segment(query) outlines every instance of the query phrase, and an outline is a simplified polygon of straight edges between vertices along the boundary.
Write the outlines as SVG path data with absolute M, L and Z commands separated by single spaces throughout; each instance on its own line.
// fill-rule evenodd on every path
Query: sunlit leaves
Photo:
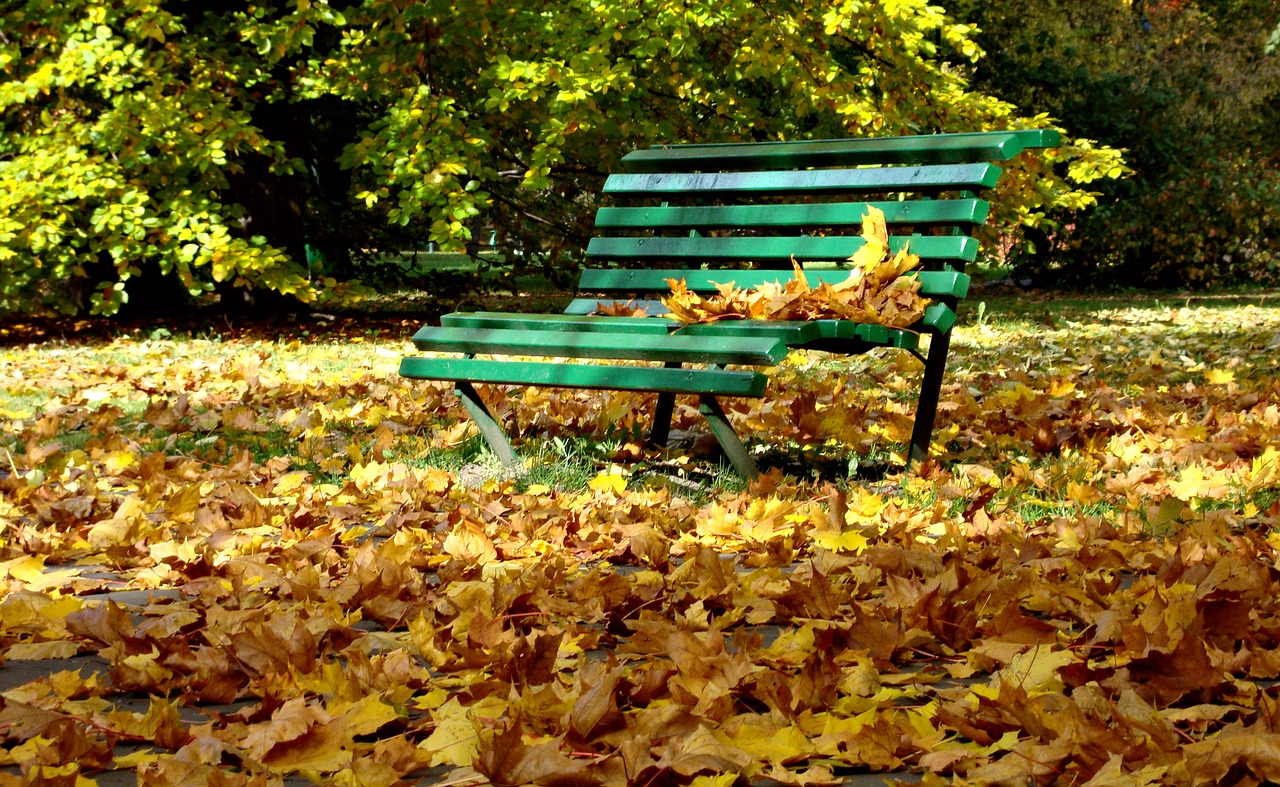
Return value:
M 0 162 L 0 261 L 0 312 L 89 307 L 96 313 L 114 313 L 128 298 L 130 283 L 150 263 L 197 296 L 222 281 L 272 288 L 310 301 L 315 295 L 304 268 L 282 250 L 267 245 L 261 233 L 244 233 L 245 210 L 231 193 L 230 182 L 252 158 L 265 168 L 286 174 L 297 165 L 280 140 L 269 139 L 252 119 L 252 92 L 263 90 L 250 56 L 237 48 L 241 31 L 256 42 L 274 38 L 277 54 L 310 45 L 311 22 L 336 21 L 321 1 L 291 15 L 281 27 L 265 20 L 237 20 L 233 14 L 198 17 L 140 2 L 123 7 L 93 2 L 75 2 L 36 12 L 30 9 L 5 18 L 13 36 L 33 42 L 20 59 L 6 61 L 0 73 L 0 105 L 7 106 Z M 86 290 L 87 303 L 76 302 L 79 290 Z
M 889 250 L 889 238 L 883 212 L 872 205 L 863 220 L 862 236 L 864 244 L 851 259 L 847 278 L 835 284 L 823 282 L 816 287 L 810 285 L 801 266 L 793 260 L 794 277 L 784 283 L 766 283 L 749 290 L 740 289 L 730 282 L 719 285 L 716 296 L 704 297 L 689 290 L 683 280 L 668 279 L 672 292 L 661 301 L 673 318 L 688 323 L 704 323 L 727 319 L 796 320 L 840 319 L 899 327 L 909 327 L 922 316 L 930 301 L 918 295 L 919 283 L 915 278 L 901 275 L 919 266 L 919 257 L 910 253 L 906 244 L 895 254 Z
M 597 204 L 600 180 L 627 150 L 659 141 L 823 138 L 1046 126 L 1050 117 L 1020 118 L 1010 103 L 972 90 L 952 60 L 976 58 L 975 31 L 924 2 L 768 2 L 705 0 L 677 5 L 655 0 L 575 4 L 435 4 L 382 0 L 334 8 L 325 0 L 248 7 L 219 14 L 149 2 L 118 4 L 79 0 L 25 9 L 6 18 L 12 43 L 0 49 L 0 265 L 0 314 L 40 308 L 114 313 L 135 292 L 138 276 L 170 276 L 196 296 L 227 283 L 267 288 L 310 302 L 339 286 L 330 275 L 312 275 L 302 245 L 394 252 L 429 241 L 458 249 L 491 226 L 523 254 L 520 264 L 576 262 Z M 1065 145 L 1051 159 L 1020 157 L 1002 180 L 989 233 L 1015 233 L 1042 220 L 1045 206 L 1087 207 L 1094 197 L 1078 185 L 1121 173 L 1117 150 L 1085 143 Z M 281 229 L 301 212 L 303 239 Z M 250 207 L 261 200 L 279 213 Z
M 272 783 L 288 777 L 336 783 L 460 782 L 711 785 L 742 779 L 829 785 L 854 772 L 929 774 L 935 781 L 1189 784 L 1272 778 L 1280 624 L 1277 362 L 1265 345 L 1280 327 L 1273 307 L 1026 304 L 990 300 L 982 324 L 957 330 L 935 465 L 878 480 L 843 478 L 855 451 L 868 469 L 910 430 L 904 387 L 918 364 L 798 353 L 775 371 L 770 398 L 729 408 L 753 447 L 806 452 L 787 475 L 774 470 L 744 492 L 705 483 L 711 463 L 696 450 L 658 454 L 628 435 L 602 447 L 578 479 L 477 477 L 422 462 L 423 454 L 467 444 L 462 411 L 446 385 L 400 383 L 393 377 L 407 327 L 390 339 L 288 342 L 229 332 L 215 338 L 98 337 L 98 343 L 39 342 L 4 349 L 0 468 L 0 651 L 9 662 L 76 655 L 75 667 L 0 693 L 4 761 L 43 781 L 135 769 L 140 783 Z M 615 392 L 483 391 L 526 442 L 603 434 L 638 402 Z M 681 399 L 675 428 L 693 429 L 697 411 Z M 1207 380 L 1211 369 L 1231 370 L 1229 381 Z

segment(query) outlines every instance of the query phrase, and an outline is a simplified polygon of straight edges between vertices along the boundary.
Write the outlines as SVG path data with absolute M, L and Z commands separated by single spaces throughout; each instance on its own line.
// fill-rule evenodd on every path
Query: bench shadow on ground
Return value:
M 758 461 L 761 472 L 768 472 L 775 469 L 780 470 L 784 475 L 828 482 L 880 482 L 891 474 L 903 470 L 902 466 L 884 459 L 860 461 L 857 457 L 776 450 L 769 450 Z

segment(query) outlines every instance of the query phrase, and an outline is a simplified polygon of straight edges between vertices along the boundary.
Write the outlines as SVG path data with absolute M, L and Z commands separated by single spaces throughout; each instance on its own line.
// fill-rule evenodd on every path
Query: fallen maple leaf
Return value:
M 593 787 L 602 783 L 600 777 L 590 772 L 585 762 L 568 758 L 561 751 L 558 741 L 549 741 L 530 746 L 523 742 L 521 721 L 516 717 L 499 735 L 488 736 L 482 742 L 474 766 L 476 771 L 488 778 L 495 787 L 514 787 L 518 785 L 553 785 L 557 787 Z

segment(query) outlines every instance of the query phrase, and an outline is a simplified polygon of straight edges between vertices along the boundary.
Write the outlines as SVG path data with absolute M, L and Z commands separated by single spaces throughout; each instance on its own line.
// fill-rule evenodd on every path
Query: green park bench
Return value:
M 423 327 L 412 339 L 417 349 L 430 354 L 402 358 L 402 377 L 451 382 L 491 449 L 508 466 L 519 462 L 502 428 L 476 390 L 474 383 L 624 390 L 659 393 L 649 442 L 665 446 L 676 395 L 699 396 L 701 412 L 735 469 L 747 479 L 757 475 L 756 464 L 725 416 L 720 397 L 764 397 L 769 378 L 755 367 L 776 365 L 795 347 L 855 355 L 876 348 L 894 348 L 914 354 L 923 364 L 907 466 L 927 458 L 958 302 L 967 295 L 969 280 L 963 268 L 975 259 L 979 245 L 971 233 L 987 219 L 988 205 L 977 194 L 995 186 L 1002 170 L 991 162 L 1008 160 L 1028 149 L 1057 146 L 1059 134 L 1051 130 L 1015 131 L 765 143 L 658 145 L 626 154 L 602 189 L 614 204 L 598 210 L 577 297 L 562 314 L 463 312 L 443 315 L 438 326 Z M 920 292 L 934 302 L 910 330 L 841 320 L 787 321 L 738 320 L 688 325 L 666 317 L 660 298 L 671 291 L 666 279 L 685 279 L 688 289 L 706 294 L 730 280 L 740 289 L 793 277 L 792 260 L 804 265 L 811 285 L 848 276 L 840 266 L 862 246 L 861 225 L 869 204 L 884 211 L 893 252 L 905 242 L 920 259 Z M 606 316 L 595 314 L 601 303 L 628 301 L 651 316 Z

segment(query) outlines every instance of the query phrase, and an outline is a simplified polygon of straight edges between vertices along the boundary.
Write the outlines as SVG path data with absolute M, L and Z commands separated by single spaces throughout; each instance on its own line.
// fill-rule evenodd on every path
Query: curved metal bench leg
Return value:
M 741 476 L 748 481 L 755 480 L 759 475 L 758 469 L 746 448 L 730 424 L 722 408 L 714 396 L 704 394 L 700 396 L 700 412 L 705 417 L 712 432 L 724 450 L 730 462 Z
M 482 436 L 491 449 L 504 465 L 517 468 L 521 463 L 505 434 L 500 424 L 487 407 L 472 384 L 468 382 L 458 382 L 455 387 L 455 391 L 478 428 Z

